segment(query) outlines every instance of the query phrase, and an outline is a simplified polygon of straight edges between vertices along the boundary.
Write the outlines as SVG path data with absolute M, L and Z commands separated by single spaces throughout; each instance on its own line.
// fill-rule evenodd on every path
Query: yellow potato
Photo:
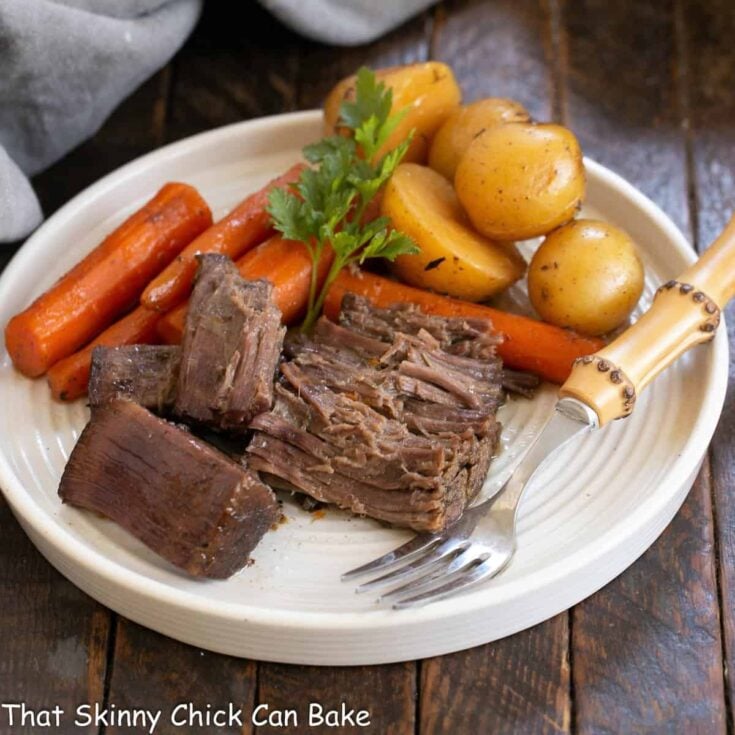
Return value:
M 413 128 L 414 136 L 404 161 L 426 162 L 429 141 L 448 116 L 457 109 L 461 101 L 461 91 L 450 67 L 440 62 L 428 62 L 376 70 L 376 76 L 393 91 L 393 111 L 409 108 L 407 112 L 390 137 L 380 154 L 387 152 L 404 140 Z M 339 132 L 337 126 L 340 106 L 343 100 L 354 96 L 355 76 L 351 76 L 338 83 L 329 94 L 324 103 L 325 134 Z
M 625 232 L 608 223 L 589 219 L 581 219 L 569 223 L 550 233 L 534 255 L 529 270 L 528 283 L 531 302 L 539 314 L 545 321 L 589 335 L 602 335 L 625 323 L 640 298 L 644 283 L 644 270 L 635 245 Z
M 382 213 L 390 219 L 394 227 L 412 237 L 421 250 L 420 254 L 399 256 L 393 265 L 394 271 L 400 278 L 411 285 L 447 294 L 470 301 L 484 300 L 506 288 L 521 277 L 525 271 L 525 262 L 513 244 L 497 244 L 481 236 L 472 229 L 450 183 L 430 168 L 414 164 L 402 164 L 397 169 L 386 186 L 381 205 Z
M 429 154 L 429 166 L 449 179 L 453 180 L 460 159 L 473 140 L 484 131 L 511 122 L 527 122 L 531 119 L 528 112 L 520 103 L 504 98 L 485 98 L 462 107 L 451 115 L 438 130 L 431 143 Z
M 585 180 L 581 149 L 574 134 L 562 126 L 551 124 L 513 123 L 486 130 L 473 141 L 460 160 L 455 177 L 455 187 L 460 200 L 476 229 L 488 237 L 500 240 L 522 240 L 545 234 L 573 217 L 584 196 Z

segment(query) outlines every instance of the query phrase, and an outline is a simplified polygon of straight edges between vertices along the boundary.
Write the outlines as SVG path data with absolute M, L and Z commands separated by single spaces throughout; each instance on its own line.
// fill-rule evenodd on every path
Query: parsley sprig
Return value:
M 411 238 L 391 228 L 389 219 L 383 216 L 364 222 L 367 207 L 393 173 L 408 149 L 411 136 L 383 155 L 378 155 L 404 115 L 404 111 L 392 114 L 392 91 L 379 81 L 371 70 L 363 67 L 357 73 L 354 100 L 344 100 L 340 107 L 339 126 L 353 131 L 351 136 L 330 136 L 304 148 L 303 153 L 312 166 L 303 171 L 296 185 L 289 189 L 274 189 L 269 196 L 268 211 L 276 228 L 284 237 L 304 242 L 313 260 L 307 314 L 302 325 L 303 330 L 309 330 L 320 314 L 329 288 L 343 267 L 373 258 L 385 258 L 392 261 L 399 255 L 420 252 Z M 319 266 L 326 247 L 332 247 L 334 257 L 323 284 L 319 290 Z

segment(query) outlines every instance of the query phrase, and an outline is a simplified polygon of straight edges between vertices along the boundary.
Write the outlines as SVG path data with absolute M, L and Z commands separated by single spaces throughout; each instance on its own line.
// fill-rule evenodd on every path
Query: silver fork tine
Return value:
M 455 573 L 454 577 L 445 584 L 423 593 L 406 598 L 400 599 L 393 603 L 393 609 L 403 609 L 423 605 L 454 595 L 459 591 L 478 583 L 490 579 L 498 574 L 508 563 L 509 557 L 493 555 L 479 564 L 472 563 L 466 568 Z
M 440 535 L 419 534 L 395 549 L 368 563 L 344 573 L 341 578 L 344 582 L 356 577 L 389 568 L 403 561 L 409 561 L 419 555 L 419 553 L 438 544 L 441 540 Z
M 431 570 L 435 566 L 440 564 L 453 554 L 463 552 L 469 545 L 468 541 L 460 539 L 450 538 L 438 545 L 429 549 L 426 553 L 413 561 L 395 570 L 363 584 L 356 588 L 356 593 L 363 593 L 385 587 L 419 575 Z
M 449 559 L 447 564 L 431 571 L 423 576 L 406 583 L 381 595 L 377 601 L 382 602 L 398 597 L 404 597 L 408 594 L 415 595 L 433 589 L 440 583 L 446 583 L 447 579 L 452 579 L 455 573 L 464 569 L 474 562 L 483 562 L 490 556 L 484 549 L 479 549 L 474 545 L 470 544 L 458 555 Z

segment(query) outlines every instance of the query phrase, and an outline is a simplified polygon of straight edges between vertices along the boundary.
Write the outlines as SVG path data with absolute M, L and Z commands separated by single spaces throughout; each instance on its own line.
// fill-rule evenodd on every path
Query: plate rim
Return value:
M 560 577 L 579 572 L 648 527 L 665 505 L 659 496 L 650 496 L 643 501 L 623 533 L 615 527 L 599 536 L 594 552 L 570 566 L 568 559 L 562 559 L 499 589 L 484 588 L 422 608 L 404 611 L 319 611 L 275 609 L 223 601 L 211 602 L 198 593 L 181 590 L 124 567 L 78 540 L 56 519 L 41 512 L 12 469 L 4 454 L 0 453 L 0 486 L 13 513 L 72 563 L 121 590 L 142 596 L 146 602 L 170 605 L 186 613 L 201 613 L 215 617 L 222 622 L 243 622 L 287 629 L 318 629 L 359 630 L 392 627 L 401 620 L 419 624 L 458 614 L 472 614 L 486 606 L 491 595 L 493 605 L 510 603 L 531 588 L 537 592 L 557 582 Z M 0 277 L 0 302 L 16 271 L 40 251 L 47 232 L 63 224 L 111 184 L 118 184 L 146 169 L 153 162 L 159 163 L 201 144 L 232 135 L 246 135 L 275 124 L 293 123 L 314 124 L 321 113 L 318 109 L 273 115 L 234 123 L 196 134 L 157 149 L 135 159 L 109 173 L 76 195 L 52 215 L 30 236 L 13 257 Z M 709 385 L 684 448 L 661 479 L 661 484 L 671 483 L 676 476 L 685 476 L 704 456 L 721 414 L 727 386 L 729 355 L 726 326 L 724 320 L 711 346 L 713 353 L 707 378 Z M 689 262 L 696 260 L 696 254 L 680 230 L 658 205 L 621 176 L 603 165 L 584 157 L 587 175 L 623 196 L 650 218 L 664 231 L 682 256 Z M 458 599 L 464 603 L 457 609 Z M 543 575 L 543 584 L 536 583 Z

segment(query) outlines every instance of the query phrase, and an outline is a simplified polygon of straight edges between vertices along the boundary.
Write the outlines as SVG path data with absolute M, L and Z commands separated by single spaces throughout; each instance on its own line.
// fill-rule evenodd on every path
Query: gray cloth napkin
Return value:
M 261 4 L 293 29 L 312 39 L 336 45 L 356 45 L 372 41 L 438 0 L 260 0 Z
M 202 0 L 0 0 L 0 243 L 24 238 L 41 222 L 43 212 L 27 178 L 47 167 L 75 146 L 96 132 L 117 104 L 170 59 L 191 32 L 201 9 Z M 312 39 L 348 45 L 370 41 L 430 4 L 432 0 L 261 0 L 262 4 L 285 23 Z

